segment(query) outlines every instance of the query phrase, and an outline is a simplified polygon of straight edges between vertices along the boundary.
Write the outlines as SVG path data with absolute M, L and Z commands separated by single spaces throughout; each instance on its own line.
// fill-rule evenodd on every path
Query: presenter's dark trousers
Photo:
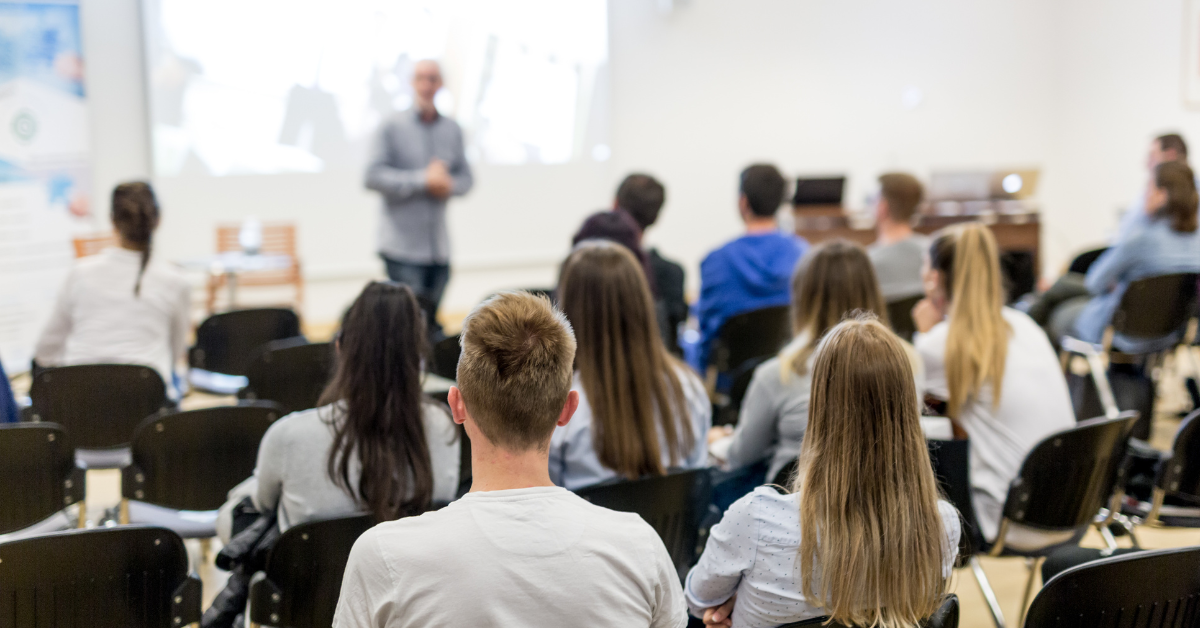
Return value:
M 400 261 L 381 256 L 385 263 L 387 274 L 390 280 L 408 285 L 415 293 L 426 315 L 427 329 L 431 340 L 435 342 L 444 336 L 441 326 L 437 321 L 436 315 L 450 276 L 450 268 L 448 264 L 425 264 Z

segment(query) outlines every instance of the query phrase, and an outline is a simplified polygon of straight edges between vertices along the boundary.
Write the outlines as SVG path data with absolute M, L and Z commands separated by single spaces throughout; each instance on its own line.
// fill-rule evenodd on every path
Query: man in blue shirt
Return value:
M 712 344 L 726 320 L 735 314 L 790 303 L 790 278 L 797 263 L 808 247 L 808 243 L 797 235 L 780 233 L 775 215 L 784 199 L 786 181 L 774 165 L 755 164 L 742 171 L 740 178 L 738 208 L 746 229 L 745 234 L 709 254 L 701 263 L 701 293 L 694 310 L 699 320 L 700 337 L 693 351 L 688 352 L 689 362 L 700 373 L 705 373 Z

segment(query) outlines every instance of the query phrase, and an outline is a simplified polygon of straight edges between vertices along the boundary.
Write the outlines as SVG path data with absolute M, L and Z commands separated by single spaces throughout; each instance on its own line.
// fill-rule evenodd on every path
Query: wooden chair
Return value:
M 259 271 L 239 273 L 237 277 L 238 287 L 293 286 L 295 290 L 294 308 L 299 310 L 303 304 L 304 284 L 296 243 L 296 225 L 289 223 L 263 223 L 262 228 L 262 243 L 258 251 L 263 254 L 291 256 L 292 263 L 289 268 L 281 270 Z M 223 224 L 217 226 L 216 237 L 216 249 L 218 253 L 229 253 L 243 250 L 239 239 L 242 224 Z M 207 283 L 207 307 L 210 314 L 214 312 L 218 292 L 227 285 L 227 276 L 218 274 L 210 274 Z
M 76 258 L 81 258 L 97 254 L 105 248 L 116 245 L 116 239 L 114 234 L 109 233 L 88 236 L 76 237 L 73 241 Z

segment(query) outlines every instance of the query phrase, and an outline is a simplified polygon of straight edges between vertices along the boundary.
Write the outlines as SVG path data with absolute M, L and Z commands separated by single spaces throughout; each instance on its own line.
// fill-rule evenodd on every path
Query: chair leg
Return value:
M 211 538 L 202 538 L 200 541 L 200 562 L 205 565 L 209 560 L 211 552 Z
M 129 504 L 128 499 L 123 498 L 120 503 L 119 508 L 118 523 L 124 525 L 128 525 L 130 521 Z
M 1107 525 L 1099 524 L 1096 527 L 1105 543 L 1106 547 L 1102 555 L 1105 556 L 1111 556 L 1119 547 L 1114 536 Z
M 977 555 L 970 558 L 970 564 L 977 583 L 992 615 L 996 628 L 1005 628 L 1005 622 L 995 594 L 988 580 Z
M 1032 595 L 1033 587 L 1034 583 L 1038 576 L 1044 557 L 1038 557 L 1036 558 L 1026 559 L 1026 563 L 1028 571 L 1028 576 L 1021 606 L 1018 626 L 1023 626 L 1026 614 Z
M 77 528 L 82 529 L 86 528 L 87 522 L 87 510 L 85 501 L 77 502 L 78 508 L 78 515 Z

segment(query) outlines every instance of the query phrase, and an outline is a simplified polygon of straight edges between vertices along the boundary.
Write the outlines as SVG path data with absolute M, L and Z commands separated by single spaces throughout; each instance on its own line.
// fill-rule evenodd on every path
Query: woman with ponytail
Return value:
M 34 358 L 41 367 L 93 363 L 122 363 L 146 365 L 157 369 L 174 397 L 180 393 L 175 386 L 174 369 L 184 358 L 190 323 L 190 286 L 182 273 L 168 264 L 159 262 L 152 257 L 152 240 L 160 220 L 160 210 L 152 188 L 144 181 L 119 184 L 112 194 L 111 220 L 117 235 L 117 246 L 78 261 L 64 284 L 51 317 L 37 344 Z
M 989 229 L 980 223 L 970 223 L 939 234 L 932 242 L 924 275 L 926 296 L 912 312 L 919 333 L 913 341 L 925 364 L 927 394 L 947 400 L 947 413 L 958 431 L 970 439 L 971 478 L 974 506 L 984 536 L 990 540 L 996 536 L 1009 485 L 1015 478 L 1026 455 L 1042 438 L 1075 425 L 1074 413 L 1059 361 L 1045 334 L 1029 316 L 1005 306 L 997 245 Z M 1021 546 L 1025 530 L 1010 530 L 1009 545 Z M 1027 542 L 1040 544 L 1044 539 L 1038 537 Z
M 423 513 L 432 503 L 453 501 L 458 485 L 460 445 L 447 409 L 423 396 L 421 384 L 421 357 L 426 336 L 423 312 L 409 286 L 388 282 L 374 282 L 368 285 L 348 310 L 336 339 L 336 371 L 317 408 L 294 413 L 274 423 L 261 441 L 254 478 L 230 494 L 250 494 L 258 512 L 276 511 L 281 531 L 310 520 L 369 512 L 380 522 Z
M 1153 185 L 1148 187 L 1144 206 L 1150 220 L 1139 223 L 1132 233 L 1119 234 L 1119 240 L 1093 263 L 1086 276 L 1075 274 L 1065 275 L 1030 308 L 1030 315 L 1045 327 L 1052 340 L 1057 344 L 1064 335 L 1072 335 L 1088 342 L 1099 343 L 1131 281 L 1166 274 L 1200 272 L 1200 233 L 1197 214 L 1200 203 L 1194 172 L 1184 161 L 1169 161 L 1155 167 Z M 1113 344 L 1123 351 L 1138 353 L 1170 348 L 1178 339 L 1126 338 L 1117 336 Z

